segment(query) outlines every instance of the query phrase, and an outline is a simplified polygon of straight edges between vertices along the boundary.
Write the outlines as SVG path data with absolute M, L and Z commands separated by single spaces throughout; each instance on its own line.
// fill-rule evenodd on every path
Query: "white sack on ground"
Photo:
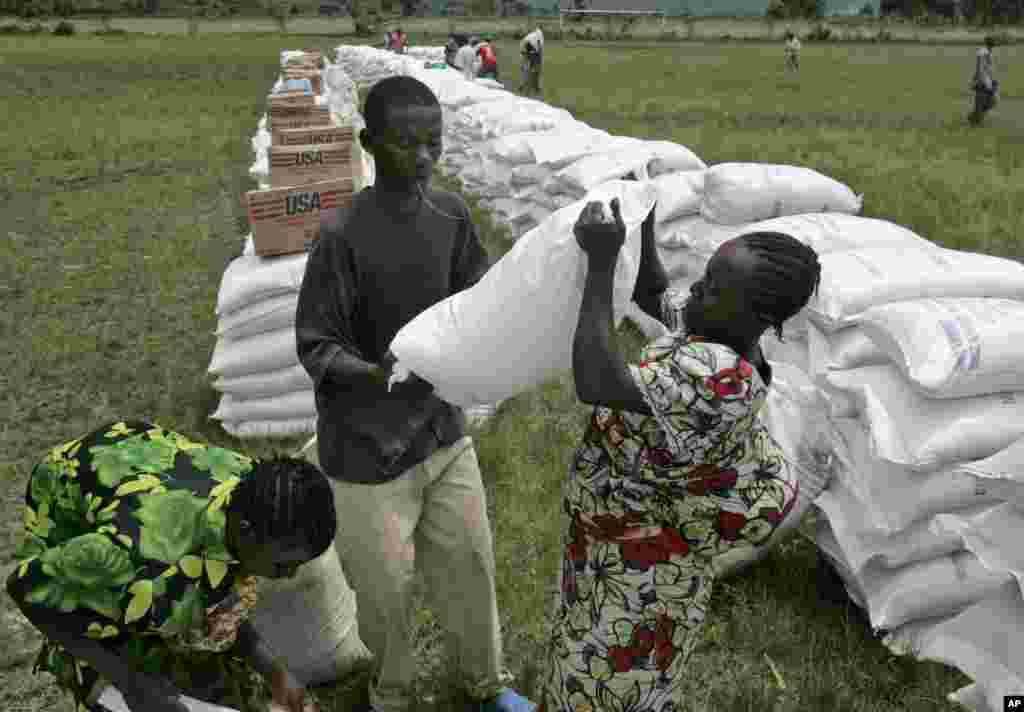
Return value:
M 347 582 L 335 549 L 332 545 L 319 557 L 299 567 L 293 579 L 266 579 L 257 604 L 248 620 L 276 658 L 288 661 L 289 670 L 305 685 L 316 685 L 342 678 L 367 666 L 372 660 L 372 655 L 360 639 L 358 632 L 355 594 Z
M 216 313 L 220 315 L 228 314 L 260 300 L 293 292 L 298 293 L 304 275 L 308 253 L 268 258 L 244 256 L 232 260 L 223 274 L 218 294 Z
M 656 210 L 656 223 L 665 223 L 680 217 L 699 214 L 701 198 L 704 182 L 705 170 L 690 170 L 661 175 L 651 181 L 658 191 L 658 204 Z
M 887 303 L 913 299 L 982 297 L 1012 299 L 1024 299 L 1024 265 L 1011 260 L 980 254 L 937 248 L 912 249 L 906 246 L 860 249 L 821 256 L 822 274 L 818 294 L 812 297 L 807 309 L 808 315 L 820 328 L 828 333 L 852 324 L 867 309 Z
M 897 368 L 890 364 L 829 373 L 825 378 L 830 386 L 851 395 L 860 407 L 862 418 L 870 426 L 872 450 L 882 459 L 922 472 L 932 472 L 954 464 L 988 458 L 1024 437 L 1024 393 L 1006 393 L 942 400 L 925 398 L 903 379 Z
M 269 420 L 233 422 L 223 421 L 220 425 L 225 431 L 234 436 L 242 439 L 255 438 L 288 438 L 316 433 L 317 425 L 317 417 L 303 417 L 279 420 Z
M 831 484 L 821 495 L 815 504 L 827 519 L 848 566 L 859 576 L 869 564 L 888 569 L 893 569 L 957 552 L 965 549 L 961 536 L 954 533 L 935 533 L 930 526 L 937 515 L 914 523 L 899 532 L 891 533 L 876 527 L 866 504 L 852 493 L 842 480 Z M 966 521 L 998 505 L 985 503 L 958 512 Z
M 506 399 L 571 367 L 573 337 L 581 303 L 587 261 L 571 230 L 587 202 L 597 200 L 607 205 L 617 196 L 628 234 L 615 270 L 614 301 L 616 324 L 620 323 L 633 292 L 639 264 L 641 224 L 651 210 L 656 197 L 654 189 L 644 183 L 616 181 L 601 186 L 584 200 L 556 213 L 522 238 L 471 288 L 448 298 L 422 313 L 400 330 L 390 345 L 400 364 L 432 383 L 440 397 L 456 405 L 488 404 Z
M 922 474 L 877 458 L 871 453 L 870 430 L 860 419 L 838 418 L 833 421 L 843 440 L 835 448 L 840 460 L 837 477 L 864 504 L 875 526 L 887 533 L 895 533 L 936 514 L 958 511 L 981 505 L 994 505 L 1019 496 L 1024 486 L 1010 476 L 1002 476 L 1009 470 L 1019 472 L 1024 465 L 1024 455 L 1019 448 L 1010 448 L 984 460 L 973 463 L 955 465 L 934 473 Z
M 984 710 L 1000 712 L 1005 709 L 1003 699 L 1005 695 L 1018 694 L 1024 689 L 1024 602 L 1015 586 L 1007 584 L 996 593 L 968 607 L 957 615 L 937 621 L 912 622 L 891 632 L 882 642 L 896 655 L 913 654 L 917 659 L 931 660 L 956 667 L 974 680 L 974 684 L 949 695 L 950 700 L 969 702 L 969 707 L 977 712 Z
M 915 563 L 895 569 L 886 569 L 874 562 L 866 566 L 860 575 L 852 575 L 865 603 L 872 627 L 877 630 L 891 630 L 911 621 L 950 615 L 962 610 L 972 604 L 999 593 L 1001 587 L 1015 579 L 1008 573 L 989 571 L 970 551 L 959 551 L 954 553 Z M 824 536 L 818 533 L 830 526 L 826 520 L 818 519 L 814 541 L 824 543 Z M 839 573 L 850 576 L 850 569 L 845 566 Z
M 805 167 L 754 163 L 722 163 L 708 168 L 700 214 L 706 219 L 722 224 L 732 224 L 756 221 L 782 216 L 821 212 L 859 213 L 864 199 L 842 183 Z
M 922 394 L 931 398 L 956 398 L 1024 389 L 1024 302 L 1001 299 L 968 298 L 914 300 L 886 304 L 868 310 L 856 321 L 860 328 L 887 356 Z
M 966 517 L 961 513 L 938 514 L 931 523 L 931 530 L 936 536 L 955 535 L 961 540 L 965 548 L 975 554 L 989 570 L 1011 573 L 1024 592 L 1024 552 L 1021 547 L 1024 534 L 1024 512 L 1019 503 L 1007 502 L 986 511 L 982 516 Z
M 291 293 L 269 298 L 253 303 L 221 316 L 218 320 L 216 335 L 233 339 L 246 338 L 294 324 L 298 300 L 298 293 Z
M 217 379 L 212 386 L 221 393 L 230 394 L 233 398 L 244 399 L 277 397 L 301 390 L 313 390 L 314 384 L 308 373 L 300 363 L 286 368 L 244 376 Z
M 297 352 L 297 341 L 294 327 L 286 327 L 245 339 L 231 340 L 222 338 L 217 340 L 208 373 L 229 378 L 256 374 L 286 368 L 299 363 Z
M 314 391 L 310 388 L 265 398 L 239 399 L 228 393 L 222 396 L 218 409 L 210 417 L 211 419 L 234 422 L 269 420 L 284 420 L 313 417 L 317 416 Z

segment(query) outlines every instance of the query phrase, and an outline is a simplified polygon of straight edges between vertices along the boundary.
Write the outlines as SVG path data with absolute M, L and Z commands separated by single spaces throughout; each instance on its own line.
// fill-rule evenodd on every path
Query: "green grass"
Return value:
M 0 198 L 6 237 L 0 241 L 0 341 L 5 344 L 0 379 L 7 415 L 0 430 L 0 494 L 6 515 L 0 521 L 0 562 L 6 577 L 21 532 L 20 508 L 29 471 L 46 449 L 115 417 L 142 416 L 205 440 L 256 455 L 292 451 L 304 441 L 237 441 L 208 419 L 218 400 L 205 373 L 214 344 L 216 294 L 224 268 L 240 252 L 246 224 L 239 196 L 249 188 L 250 144 L 282 48 L 338 45 L 325 38 L 220 36 L 191 38 L 4 37 L 0 89 L 11 129 L 0 134 Z M 546 101 L 567 108 L 583 121 L 616 133 L 678 141 L 709 161 L 787 162 L 819 169 L 866 194 L 864 215 L 894 220 L 945 246 L 1024 258 L 1015 232 L 1024 221 L 1021 184 L 1024 104 L 1010 86 L 985 129 L 965 128 L 972 52 L 963 47 L 807 45 L 800 80 L 783 79 L 780 46 L 688 44 L 645 48 L 551 42 L 543 80 Z M 969 680 L 947 666 L 893 657 L 843 610 L 820 603 L 815 590 L 813 546 L 795 538 L 744 578 L 717 583 L 705 639 L 695 658 L 687 710 L 829 710 L 857 712 L 930 712 L 953 709 L 944 696 Z M 546 609 L 555 586 L 561 483 L 589 410 L 576 401 L 569 374 L 505 403 L 496 419 L 474 434 L 489 495 L 509 665 L 531 693 Z M 44 677 L 29 674 L 38 638 L 5 596 L 1 598 L 0 708 L 13 712 L 69 712 L 71 706 Z M 422 694 L 436 698 L 418 709 L 460 709 L 438 648 L 442 639 L 428 611 L 420 610 L 418 634 Z M 342 711 L 361 695 L 359 678 L 316 690 L 326 712 Z M 491 255 L 508 250 L 508 236 L 469 198 Z M 507 79 L 515 70 L 516 44 L 506 39 L 497 44 Z M 625 327 L 621 344 L 633 360 L 642 340 Z M 999 48 L 999 67 L 1020 63 L 1020 48 Z M 778 690 L 765 656 L 774 662 L 787 686 Z

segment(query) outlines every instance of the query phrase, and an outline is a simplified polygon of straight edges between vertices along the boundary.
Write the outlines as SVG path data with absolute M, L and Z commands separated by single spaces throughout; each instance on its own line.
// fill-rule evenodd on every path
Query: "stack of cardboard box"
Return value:
M 282 71 L 286 81 L 309 79 L 311 91 L 297 90 L 280 91 L 267 97 L 272 144 L 269 150 L 270 187 L 247 192 L 246 198 L 256 255 L 262 257 L 307 252 L 319 237 L 321 215 L 323 211 L 346 207 L 363 183 L 362 157 L 351 126 L 339 126 L 320 96 L 323 86 L 321 74 L 322 58 L 318 51 L 306 50 L 300 58 L 292 58 Z

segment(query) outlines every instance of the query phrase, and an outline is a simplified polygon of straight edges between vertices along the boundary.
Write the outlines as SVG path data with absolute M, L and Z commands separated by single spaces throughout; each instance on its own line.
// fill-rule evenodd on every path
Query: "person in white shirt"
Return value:
M 535 91 L 541 94 L 540 79 L 543 60 L 544 38 L 540 27 L 536 27 L 533 31 L 525 36 L 521 42 L 520 48 L 523 59 L 523 79 L 520 91 Z
M 992 49 L 995 45 L 994 37 L 988 36 L 985 40 L 985 46 L 979 49 L 976 54 L 975 74 L 972 80 L 971 86 L 975 93 L 975 105 L 974 110 L 967 119 L 972 126 L 980 125 L 988 111 L 994 107 L 998 98 L 998 91 L 999 83 L 993 77 L 994 67 Z
M 801 42 L 792 31 L 787 31 L 786 35 L 785 54 L 785 65 L 786 71 L 795 73 L 799 71 L 799 56 L 801 48 Z
M 457 69 L 461 70 L 467 80 L 474 80 L 477 74 L 477 64 L 479 60 L 477 56 L 480 40 L 476 37 L 472 37 L 468 43 L 460 48 L 456 53 L 454 62 Z

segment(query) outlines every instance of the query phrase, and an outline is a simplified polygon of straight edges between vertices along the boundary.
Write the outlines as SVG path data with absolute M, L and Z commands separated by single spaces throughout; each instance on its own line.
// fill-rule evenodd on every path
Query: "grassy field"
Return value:
M 205 373 L 214 344 L 216 294 L 224 268 L 241 250 L 246 225 L 239 197 L 249 187 L 250 144 L 282 48 L 338 45 L 322 37 L 223 37 L 211 38 L 0 38 L 0 90 L 12 129 L 0 134 L 0 199 L 7 237 L 0 241 L 0 342 L 0 387 L 8 411 L 0 433 L 0 494 L 6 516 L 0 518 L 0 563 L 6 578 L 20 537 L 22 496 L 30 469 L 50 446 L 81 435 L 104 420 L 139 415 L 206 441 L 258 455 L 291 451 L 302 442 L 237 442 L 207 418 L 218 402 Z M 549 42 L 544 99 L 614 133 L 676 141 L 691 147 L 706 161 L 785 162 L 816 168 L 865 193 L 865 215 L 890 219 L 949 247 L 1024 258 L 1017 231 L 1024 222 L 1024 103 L 1004 74 L 1005 95 L 984 129 L 964 126 L 973 51 L 964 47 L 807 45 L 800 80 L 784 79 L 778 44 L 633 46 Z M 944 696 L 969 680 L 944 665 L 894 658 L 843 610 L 821 603 L 814 585 L 814 548 L 797 538 L 744 578 L 716 585 L 713 610 L 696 663 L 686 710 L 925 712 L 954 709 Z M 560 486 L 589 410 L 576 402 L 570 374 L 504 404 L 496 420 L 474 434 L 489 493 L 509 660 L 523 690 L 531 692 L 548 596 L 555 586 Z M 71 705 L 44 678 L 29 674 L 39 638 L 5 596 L 0 596 L 0 708 L 8 712 L 69 712 Z M 439 653 L 440 636 L 427 609 L 421 611 L 419 632 L 424 710 L 460 709 Z M 361 695 L 359 679 L 316 690 L 326 712 L 340 712 Z M 470 199 L 476 218 L 494 258 L 509 248 L 506 236 Z M 997 50 L 1000 69 L 1018 65 L 1024 51 L 1010 46 Z M 514 69 L 515 45 L 506 39 L 497 45 L 506 73 Z M 624 328 L 623 341 L 632 360 L 641 344 L 637 333 Z M 782 690 L 768 664 L 769 657 L 785 682 Z

